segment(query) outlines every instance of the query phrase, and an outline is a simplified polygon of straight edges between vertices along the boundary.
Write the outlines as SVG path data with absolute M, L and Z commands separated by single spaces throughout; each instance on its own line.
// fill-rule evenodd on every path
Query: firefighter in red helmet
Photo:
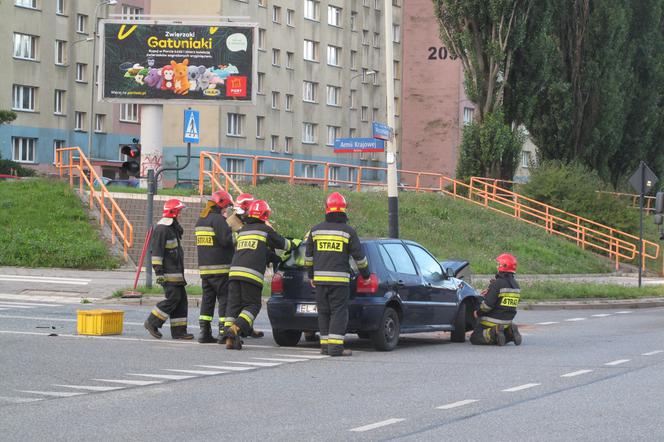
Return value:
M 202 286 L 202 295 L 199 318 L 200 334 L 198 339 L 199 343 L 212 343 L 217 341 L 212 335 L 212 322 L 216 304 L 218 300 L 219 324 L 219 343 L 224 343 L 223 330 L 228 293 L 228 276 L 234 251 L 233 235 L 225 217 L 225 209 L 233 204 L 233 200 L 230 194 L 223 189 L 212 193 L 206 206 L 201 213 L 195 227 L 195 232 L 199 270 Z
M 235 200 L 235 203 L 233 207 L 233 213 L 226 219 L 234 232 L 239 231 L 243 225 L 246 219 L 248 210 L 250 205 L 256 200 L 254 196 L 248 193 L 240 193 Z
M 163 217 L 156 225 L 151 239 L 152 265 L 157 277 L 156 282 L 163 286 L 166 299 L 157 304 L 143 325 L 152 336 L 158 339 L 163 337 L 159 329 L 169 317 L 172 339 L 192 340 L 194 335 L 187 333 L 187 325 L 188 303 L 185 287 L 186 283 L 184 276 L 184 255 L 181 243 L 183 230 L 178 222 L 177 217 L 185 206 L 179 199 L 170 199 L 164 204 Z
M 334 192 L 327 197 L 325 208 L 325 221 L 313 227 L 306 242 L 305 264 L 309 269 L 309 277 L 315 285 L 321 348 L 321 353 L 333 356 L 349 356 L 353 353 L 348 349 L 344 349 L 344 342 L 348 318 L 348 302 L 350 291 L 351 270 L 349 264 L 350 256 L 355 260 L 362 278 L 369 279 L 368 262 L 357 234 L 355 230 L 347 224 L 347 204 L 345 199 L 339 192 Z
M 521 344 L 522 337 L 513 321 L 516 314 L 520 296 L 520 288 L 515 278 L 517 267 L 517 259 L 509 253 L 503 253 L 496 258 L 498 272 L 487 288 L 483 293 L 485 297 L 479 308 L 477 324 L 470 338 L 471 344 L 482 345 L 495 345 L 502 346 L 509 342 L 514 342 L 516 346 Z

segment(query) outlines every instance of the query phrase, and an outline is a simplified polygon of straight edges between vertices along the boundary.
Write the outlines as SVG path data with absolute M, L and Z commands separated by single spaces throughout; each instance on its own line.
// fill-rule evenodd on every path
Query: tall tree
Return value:
M 13 111 L 4 110 L 0 110 L 0 125 L 2 124 L 9 123 L 15 120 L 17 117 L 16 113 Z

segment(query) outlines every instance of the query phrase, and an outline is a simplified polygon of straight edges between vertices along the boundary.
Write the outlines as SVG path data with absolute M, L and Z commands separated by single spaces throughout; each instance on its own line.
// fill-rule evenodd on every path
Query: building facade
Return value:
M 85 0 L 13 0 L 0 2 L 0 39 L 6 42 L 4 49 L 0 51 L 0 64 L 5 67 L 4 79 L 0 88 L 0 109 L 14 109 L 18 118 L 10 124 L 0 126 L 0 153 L 2 158 L 10 159 L 47 171 L 53 166 L 55 147 L 78 146 L 88 154 L 88 132 L 93 132 L 90 155 L 104 175 L 114 178 L 118 176 L 121 162 L 119 151 L 120 145 L 129 142 L 140 133 L 140 113 L 138 105 L 114 105 L 97 102 L 96 95 L 91 114 L 91 94 L 93 90 L 93 37 L 95 30 L 95 19 L 113 13 L 131 16 L 149 12 L 149 2 L 145 0 L 132 0 L 113 2 Z

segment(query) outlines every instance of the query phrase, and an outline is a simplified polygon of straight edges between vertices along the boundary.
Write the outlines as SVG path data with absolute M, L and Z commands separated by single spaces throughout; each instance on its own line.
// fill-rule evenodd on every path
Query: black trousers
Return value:
M 330 346 L 330 349 L 343 349 L 344 339 L 348 322 L 348 302 L 350 290 L 348 285 L 326 285 L 316 284 L 316 297 L 321 344 Z
M 224 325 L 226 308 L 228 299 L 228 275 L 217 275 L 213 276 L 205 276 L 201 278 L 202 284 L 202 297 L 200 310 L 199 321 L 205 321 L 210 322 L 213 320 L 215 305 L 218 301 L 218 314 L 220 327 Z
M 242 334 L 249 336 L 252 333 L 254 321 L 261 309 L 261 304 L 262 288 L 254 284 L 245 281 L 231 280 L 228 285 L 228 302 L 225 316 L 226 318 L 226 324 L 233 322 L 240 327 Z
M 158 328 L 162 327 L 167 318 L 170 318 L 171 333 L 172 337 L 179 336 L 187 332 L 188 301 L 185 286 L 181 285 L 164 284 L 165 299 L 159 302 L 152 311 L 148 319 L 150 323 Z
M 473 332 L 470 337 L 471 344 L 478 345 L 493 345 L 497 343 L 496 334 L 499 329 L 502 329 L 508 342 L 513 339 L 513 335 L 511 327 L 511 323 L 507 324 L 498 324 L 485 320 L 480 317 Z

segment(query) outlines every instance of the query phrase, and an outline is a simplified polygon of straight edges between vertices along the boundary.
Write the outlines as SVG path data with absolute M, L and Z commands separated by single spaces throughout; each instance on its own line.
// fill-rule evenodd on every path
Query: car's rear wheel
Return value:
M 362 331 L 360 332 L 357 333 L 357 334 L 360 339 L 370 339 L 371 335 L 370 332 Z
M 459 305 L 458 313 L 454 321 L 454 329 L 451 333 L 451 341 L 454 342 L 461 343 L 465 342 L 466 334 L 466 315 L 467 303 L 463 302 Z
M 302 332 L 301 330 L 291 330 L 273 329 L 273 338 L 276 343 L 280 346 L 293 347 L 297 345 L 300 340 Z
M 379 329 L 371 333 L 371 338 L 375 348 L 380 351 L 392 351 L 397 345 L 399 340 L 400 328 L 400 322 L 398 314 L 393 308 L 387 307 L 384 312 Z

